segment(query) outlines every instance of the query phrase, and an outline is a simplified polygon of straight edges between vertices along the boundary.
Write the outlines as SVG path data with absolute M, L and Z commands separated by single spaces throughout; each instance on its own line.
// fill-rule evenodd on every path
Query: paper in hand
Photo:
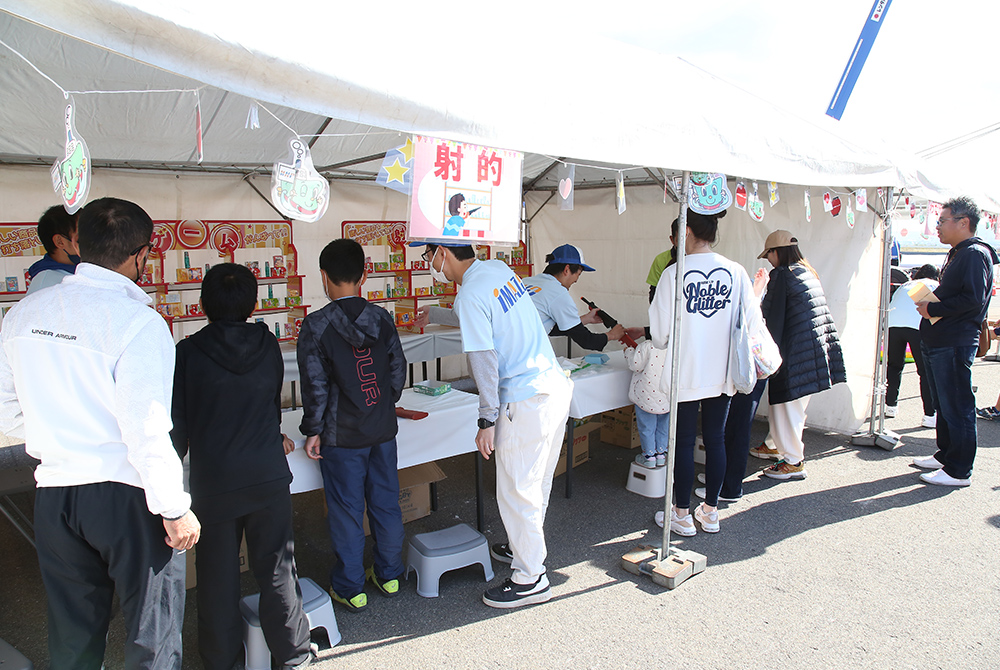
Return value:
M 923 281 L 917 281 L 908 291 L 908 295 L 915 303 L 922 302 L 940 302 L 931 289 Z M 932 324 L 936 323 L 941 317 L 930 317 L 929 320 Z

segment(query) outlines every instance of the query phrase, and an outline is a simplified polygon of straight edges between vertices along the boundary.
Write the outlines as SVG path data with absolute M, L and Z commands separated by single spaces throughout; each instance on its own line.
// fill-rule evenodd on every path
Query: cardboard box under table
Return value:
M 636 448 L 641 446 L 640 438 L 637 426 L 634 405 L 630 405 L 605 412 L 602 418 L 601 440 L 608 444 L 629 449 Z
M 601 423 L 597 421 L 591 421 L 575 428 L 573 434 L 573 455 L 572 460 L 574 468 L 589 461 L 590 446 L 601 427 Z M 564 437 L 557 466 L 553 476 L 558 476 L 566 472 L 567 464 L 567 433 Z
M 575 429 L 573 419 L 581 419 L 632 404 L 628 397 L 628 392 L 632 377 L 621 351 L 608 352 L 610 359 L 606 364 L 588 367 L 571 374 L 574 386 L 566 432 L 568 444 L 566 459 L 567 464 L 573 462 L 573 445 Z M 572 497 L 572 469 L 566 475 L 566 497 Z
M 428 416 L 420 420 L 398 419 L 397 449 L 401 489 L 405 486 L 404 482 L 406 469 L 460 454 L 476 452 L 475 437 L 478 430 L 478 396 L 455 390 L 436 397 L 420 395 L 411 389 L 405 389 L 397 406 L 407 409 L 427 412 Z M 282 416 L 282 432 L 295 442 L 296 448 L 287 458 L 293 477 L 291 488 L 292 494 L 324 488 L 319 462 L 308 458 L 304 450 L 304 438 L 298 429 L 302 418 L 302 409 L 285 411 Z M 482 490 L 482 460 L 477 456 L 475 461 L 477 496 L 477 514 L 480 530 L 484 525 Z M 444 476 L 436 477 L 434 471 L 425 470 L 416 478 L 422 480 L 430 499 L 430 509 L 434 509 L 432 485 Z M 412 505 L 415 510 L 419 508 L 420 499 L 414 499 Z

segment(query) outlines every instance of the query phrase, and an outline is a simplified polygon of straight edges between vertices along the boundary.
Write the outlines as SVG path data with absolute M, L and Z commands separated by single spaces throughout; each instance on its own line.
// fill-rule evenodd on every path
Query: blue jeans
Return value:
M 645 411 L 635 405 L 637 428 L 640 436 L 642 453 L 647 458 L 652 458 L 657 454 L 666 454 L 669 430 L 669 413 L 659 414 L 653 414 Z
M 726 467 L 726 455 L 724 439 L 724 431 L 731 398 L 726 395 L 694 401 L 678 403 L 676 458 L 674 470 L 675 484 L 674 489 L 675 505 L 682 509 L 689 508 L 694 476 L 694 447 L 696 439 L 698 410 L 700 406 L 702 418 L 702 435 L 706 450 L 706 504 L 713 507 L 718 505 L 718 498 L 722 485 Z
M 938 450 L 934 457 L 943 465 L 944 472 L 954 478 L 963 479 L 970 478 L 977 447 L 977 435 L 975 397 L 972 390 L 971 369 L 977 346 L 953 347 L 928 347 L 922 343 L 921 347 L 933 405 L 937 413 L 937 426 L 936 430 Z
M 728 416 L 725 425 L 726 470 L 720 495 L 726 498 L 734 499 L 742 497 L 742 483 L 745 476 L 750 446 L 750 434 L 753 420 L 767 382 L 760 379 L 750 394 L 737 393 L 731 400 Z
M 322 447 L 320 463 L 328 509 L 328 522 L 334 552 L 338 560 L 330 572 L 331 587 L 339 596 L 349 599 L 363 591 L 365 579 L 363 560 L 365 545 L 363 522 L 366 503 L 370 529 L 374 543 L 374 571 L 380 580 L 390 580 L 400 577 L 405 569 L 402 560 L 404 533 L 400 507 L 396 440 L 364 448 Z

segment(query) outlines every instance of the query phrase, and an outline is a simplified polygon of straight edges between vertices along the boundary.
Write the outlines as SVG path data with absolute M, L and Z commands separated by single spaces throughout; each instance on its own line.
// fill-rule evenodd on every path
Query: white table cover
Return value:
M 623 355 L 620 351 L 608 352 L 610 359 L 605 365 L 592 366 L 570 375 L 575 384 L 569 414 L 571 418 L 580 419 L 596 414 L 632 404 L 628 396 L 632 373 L 628 368 Z
M 402 469 L 456 455 L 476 451 L 475 441 L 478 415 L 478 396 L 455 390 L 436 397 L 421 395 L 410 389 L 405 389 L 397 406 L 407 409 L 429 412 L 429 416 L 419 420 L 398 419 L 399 430 L 397 436 L 398 468 Z M 292 494 L 323 488 L 323 483 L 318 462 L 308 458 L 304 450 L 304 438 L 298 429 L 302 418 L 302 409 L 283 412 L 281 428 L 283 433 L 295 441 L 296 449 L 286 457 L 294 478 L 291 487 Z

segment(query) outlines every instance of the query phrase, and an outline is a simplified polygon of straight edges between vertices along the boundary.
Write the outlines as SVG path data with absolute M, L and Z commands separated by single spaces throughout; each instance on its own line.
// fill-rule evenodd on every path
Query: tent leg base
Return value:
M 658 552 L 653 546 L 645 545 L 623 555 L 622 560 L 622 568 L 635 575 L 647 575 L 658 585 L 672 590 L 694 575 L 704 571 L 707 565 L 707 558 L 703 555 L 693 551 L 672 549 L 664 560 L 657 559 Z
M 878 447 L 890 452 L 902 444 L 900 436 L 892 431 L 886 430 L 882 432 L 860 432 L 853 435 L 850 440 L 851 445 L 860 446 Z

